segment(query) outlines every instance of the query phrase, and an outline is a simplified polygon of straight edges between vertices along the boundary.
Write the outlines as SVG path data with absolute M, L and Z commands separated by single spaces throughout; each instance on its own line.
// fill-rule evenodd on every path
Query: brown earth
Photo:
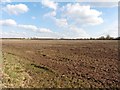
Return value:
M 2 43 L 2 49 L 4 65 L 4 70 L 3 81 L 4 87 L 54 87 L 58 88 L 59 87 L 81 87 L 88 88 L 92 87 L 101 88 L 109 87 L 107 88 L 114 87 L 120 87 L 120 82 L 119 80 L 120 72 L 118 68 L 120 62 L 118 56 L 118 41 L 112 40 L 103 40 L 105 41 L 99 40 L 93 40 L 95 41 L 89 40 L 3 40 Z M 22 76 L 26 79 L 21 79 L 19 80 L 17 76 L 13 78 L 13 76 L 9 75 L 14 72 L 16 73 L 14 76 L 18 74 L 15 71 L 19 69 L 14 69 L 14 67 L 17 67 L 22 69 L 24 71 L 20 72 L 17 72 L 22 75 L 19 78 Z M 14 70 L 11 73 L 10 70 Z M 9 79 L 6 77 L 9 76 Z M 13 69 L 9 69 L 9 68 L 13 68 Z M 17 82 L 18 84 L 15 83 Z

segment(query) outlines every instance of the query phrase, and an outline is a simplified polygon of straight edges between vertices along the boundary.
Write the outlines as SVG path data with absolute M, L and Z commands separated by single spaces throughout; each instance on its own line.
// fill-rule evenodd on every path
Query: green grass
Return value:
M 7 59 L 4 59 L 4 72 L 5 74 L 3 79 L 3 83 L 9 87 L 14 87 L 12 86 L 17 87 L 21 87 L 25 86 L 23 84 L 23 82 L 26 78 L 26 80 L 30 79 L 27 77 L 29 77 L 27 73 L 25 73 L 25 69 L 24 68 L 19 61 L 20 59 L 17 57 L 10 54 L 4 53 L 4 57 Z

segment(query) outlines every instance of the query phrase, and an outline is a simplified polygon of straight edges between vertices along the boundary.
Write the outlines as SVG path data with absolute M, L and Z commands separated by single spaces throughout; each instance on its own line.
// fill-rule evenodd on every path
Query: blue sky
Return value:
M 1 5 L 2 17 L 0 20 L 0 24 L 2 27 L 2 31 L 0 34 L 3 37 L 8 37 L 12 38 L 17 37 L 33 37 L 58 38 L 83 38 L 96 37 L 105 36 L 109 34 L 110 36 L 117 37 L 118 35 L 118 7 L 116 3 L 103 3 L 97 2 L 99 3 L 81 2 L 56 2 L 48 0 L 44 0 L 40 2 L 18 2 L 2 3 Z

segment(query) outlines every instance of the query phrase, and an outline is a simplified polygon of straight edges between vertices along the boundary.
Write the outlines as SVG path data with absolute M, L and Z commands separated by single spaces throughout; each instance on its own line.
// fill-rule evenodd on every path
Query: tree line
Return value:
M 82 38 L 70 39 L 66 38 L 68 39 L 64 38 L 58 38 L 60 39 L 54 38 L 34 38 L 36 37 L 30 38 L 0 38 L 3 39 L 11 39 L 15 40 L 13 39 L 22 40 L 120 40 L 120 37 L 114 38 L 116 37 L 112 37 L 109 35 L 105 36 L 107 37 L 103 36 L 102 36 L 98 38 L 91 38 L 93 37 L 89 38 Z

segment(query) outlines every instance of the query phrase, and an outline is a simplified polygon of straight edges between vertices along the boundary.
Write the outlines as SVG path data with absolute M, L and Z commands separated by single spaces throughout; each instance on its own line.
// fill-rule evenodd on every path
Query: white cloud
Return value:
M 44 33 L 51 33 L 52 31 L 50 29 L 44 28 L 39 28 L 38 31 Z
M 36 26 L 32 25 L 18 25 L 18 27 L 23 29 L 35 31 L 38 29 Z
M 54 10 L 56 10 L 58 5 L 58 4 L 53 1 L 47 0 L 42 0 L 42 2 L 41 3 L 45 6 Z
M 66 38 L 88 38 L 89 37 L 89 33 L 88 35 L 87 32 L 82 28 L 80 28 L 75 25 L 68 24 L 68 23 L 67 19 L 63 18 L 58 19 L 55 17 L 53 17 L 54 20 L 56 24 L 59 28 L 61 28 L 62 31 L 60 31 L 64 33 L 60 33 L 63 35 L 60 35 L 61 37 Z
M 108 33 L 107 31 L 108 35 L 109 35 L 113 37 L 118 37 L 118 27 L 116 27 L 108 29 Z
M 100 8 L 106 7 L 110 7 L 108 8 L 112 7 L 110 8 L 114 7 L 117 7 L 118 6 L 118 2 L 89 2 L 89 5 L 92 7 L 102 7 Z
M 68 25 L 67 19 L 62 18 L 60 19 L 55 19 L 56 25 L 60 27 L 64 27 Z
M 17 24 L 14 20 L 10 19 L 5 19 L 7 20 L 0 20 L 0 25 L 7 26 L 16 26 Z
M 47 13 L 47 14 L 44 15 L 45 17 L 48 16 L 52 17 L 50 16 L 55 17 L 56 15 L 56 14 L 58 7 L 58 3 L 53 2 L 55 1 L 46 0 L 42 0 L 41 4 L 42 2 L 42 6 L 43 4 L 46 8 L 47 7 L 52 9 L 52 11 Z
M 119 34 L 118 27 L 118 23 L 117 22 L 113 22 L 109 27 L 104 29 L 103 31 L 104 32 L 99 35 L 98 36 L 98 37 L 103 36 L 111 35 L 109 36 L 113 37 L 117 37 L 120 36 Z
M 68 11 L 66 7 L 68 6 L 63 7 L 65 8 L 58 8 L 62 11 L 61 12 L 60 16 L 58 19 L 56 16 L 58 13 L 56 13 L 56 11 L 51 12 L 44 15 L 45 16 L 47 16 L 52 19 L 59 28 L 61 28 L 62 31 L 60 32 L 62 32 L 60 36 L 66 38 L 86 38 L 90 36 L 85 32 L 85 30 L 81 28 L 79 28 L 75 25 L 72 25 L 70 19 L 69 19 L 72 14 L 71 15 L 72 11 L 73 11 L 74 15 L 75 16 L 77 16 L 76 20 L 73 20 L 72 23 L 75 22 L 77 22 L 77 19 L 81 17 L 79 17 L 80 15 L 78 15 L 79 11 L 76 11 L 74 14 L 74 12 L 76 10 L 71 10 L 75 8 L 73 7 L 72 6 L 69 10 L 69 14 L 67 11 Z M 100 15 L 98 14 L 102 14 L 101 13 L 94 10 L 93 10 L 89 13 L 85 13 L 86 17 L 87 15 L 90 16 L 90 14 L 92 18 L 92 16 L 96 16 L 94 15 L 95 13 L 97 17 L 98 16 Z M 83 15 L 84 18 L 83 12 L 79 14 L 81 14 L 81 16 Z M 95 18 L 91 19 L 94 20 L 92 22 L 96 22 L 95 23 L 97 22 L 93 19 Z M 86 8 L 85 5 L 83 8 L 87 9 Z M 66 16 L 62 16 L 61 14 L 63 14 Z M 54 12 L 56 14 L 51 14 Z M 90 23 L 91 23 L 90 21 L 86 21 Z M 76 9 L 79 7 L 75 7 Z M 73 16 L 72 18 L 74 19 Z M 85 23 L 87 22 L 82 22 Z
M 11 31 L 9 32 L 2 32 L 1 36 L 3 37 L 1 38 L 24 38 L 29 36 L 24 32 L 21 32 Z
M 49 17 L 49 16 L 52 17 L 56 16 L 56 11 L 51 11 L 53 12 L 50 12 L 44 15 L 45 18 L 46 16 Z
M 97 25 L 103 23 L 103 19 L 99 16 L 103 13 L 101 12 L 100 12 L 94 9 L 91 9 L 90 6 L 86 5 L 88 6 L 85 5 L 84 7 L 82 4 L 82 6 L 78 3 L 74 4 L 67 4 L 67 5 L 63 7 L 63 13 L 64 11 L 63 16 L 67 18 L 73 22 L 75 22 L 75 24 L 84 25 Z
M 117 26 L 113 26 L 113 27 L 107 29 L 107 30 L 104 34 L 103 32 L 104 37 L 105 35 L 109 35 L 113 37 L 118 37 L 118 27 Z
M 29 30 L 36 32 L 40 32 L 49 33 L 53 32 L 49 29 L 45 28 L 41 28 L 37 27 L 34 25 L 29 25 L 17 24 L 14 20 L 10 19 L 5 19 L 7 20 L 0 20 L 0 25 L 5 26 L 15 27 L 20 29 Z
M 89 33 L 88 35 L 85 30 L 81 28 L 75 27 L 77 26 L 70 25 L 68 29 L 70 30 L 70 33 L 71 31 L 73 36 L 70 37 L 77 38 L 88 38 L 89 37 Z
M 47 17 L 46 16 L 50 18 L 50 19 L 54 21 L 55 24 L 59 27 L 66 27 L 68 24 L 68 22 L 66 18 L 56 18 L 55 15 L 50 15 L 52 14 L 48 13 L 43 16 Z
M 18 15 L 19 14 L 27 12 L 29 9 L 25 4 L 19 4 L 13 5 L 9 4 L 4 8 L 3 9 L 3 10 L 10 14 Z

